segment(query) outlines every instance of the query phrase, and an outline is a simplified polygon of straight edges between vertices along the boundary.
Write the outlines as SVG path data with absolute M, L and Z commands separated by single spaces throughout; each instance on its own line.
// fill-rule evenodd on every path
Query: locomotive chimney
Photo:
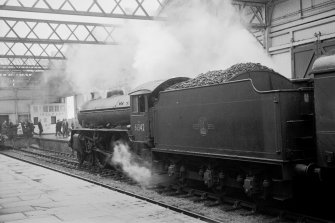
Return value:
M 106 97 L 107 98 L 108 98 L 119 95 L 124 95 L 124 91 L 122 90 L 110 90 L 112 91 L 108 91 Z
M 101 96 L 99 92 L 91 92 L 91 100 L 93 100 L 101 98 Z

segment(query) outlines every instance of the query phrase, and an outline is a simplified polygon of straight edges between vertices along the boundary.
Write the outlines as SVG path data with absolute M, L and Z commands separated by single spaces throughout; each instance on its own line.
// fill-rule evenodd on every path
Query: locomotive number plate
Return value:
M 141 124 L 135 124 L 134 127 L 135 131 L 140 131 L 144 132 L 145 130 L 144 124 L 143 123 Z

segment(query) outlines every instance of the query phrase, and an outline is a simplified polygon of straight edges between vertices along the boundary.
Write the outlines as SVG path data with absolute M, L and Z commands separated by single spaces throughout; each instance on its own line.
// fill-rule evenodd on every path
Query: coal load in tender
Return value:
M 170 87 L 169 90 L 196 87 L 223 83 L 229 81 L 229 80 L 237 75 L 248 72 L 255 71 L 270 71 L 274 72 L 273 70 L 269 68 L 258 63 L 238 63 L 225 70 L 208 71 L 207 73 L 201 74 L 199 75 L 195 78 L 184 82 L 178 83 Z

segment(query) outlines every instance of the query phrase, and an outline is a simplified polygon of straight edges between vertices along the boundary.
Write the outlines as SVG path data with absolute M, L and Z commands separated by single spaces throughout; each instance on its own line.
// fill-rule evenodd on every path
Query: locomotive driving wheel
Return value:
M 88 164 L 89 167 L 93 167 L 94 165 L 94 155 L 92 152 L 86 155 L 86 159 L 85 159 Z
M 106 167 L 108 163 L 107 160 L 108 158 L 103 154 L 97 152 L 95 155 L 95 164 L 101 169 L 107 168 Z
M 92 143 L 90 140 L 86 139 L 82 136 L 82 141 L 83 149 L 81 151 L 77 151 L 77 159 L 79 163 L 79 167 L 80 165 L 81 167 L 85 160 L 87 162 L 89 166 L 92 166 L 94 163 L 94 159 L 92 149 L 93 144 Z
M 83 156 L 82 152 L 78 152 L 77 150 L 77 154 L 76 154 L 78 162 L 79 162 L 79 166 L 83 166 L 82 165 L 84 161 L 84 154 Z

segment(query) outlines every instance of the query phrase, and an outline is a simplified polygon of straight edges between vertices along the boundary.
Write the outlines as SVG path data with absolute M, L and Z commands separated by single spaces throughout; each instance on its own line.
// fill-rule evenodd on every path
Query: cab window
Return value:
M 146 111 L 145 100 L 146 102 L 145 97 L 144 95 L 139 95 L 137 96 L 133 96 L 132 102 L 132 106 L 133 110 L 132 108 L 133 113 L 139 113 L 144 112 Z

